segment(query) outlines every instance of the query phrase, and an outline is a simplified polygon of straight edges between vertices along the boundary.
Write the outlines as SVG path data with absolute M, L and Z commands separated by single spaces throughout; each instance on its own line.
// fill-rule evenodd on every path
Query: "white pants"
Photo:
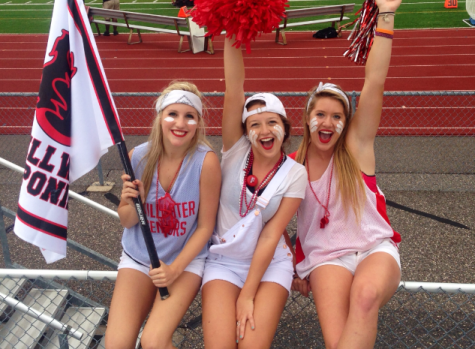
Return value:
M 139 271 L 145 274 L 145 275 L 149 276 L 150 267 L 146 267 L 146 266 L 137 262 L 130 257 L 123 251 L 120 258 L 120 262 L 118 266 L 118 270 L 125 268 L 134 269 Z M 205 258 L 196 258 L 191 261 L 189 265 L 186 267 L 184 271 L 191 272 L 202 278 L 205 264 Z
M 357 267 L 362 261 L 370 255 L 379 252 L 383 252 L 388 254 L 392 256 L 396 261 L 401 270 L 400 258 L 399 254 L 398 249 L 390 239 L 386 239 L 379 244 L 372 248 L 366 251 L 349 253 L 349 254 L 318 264 L 310 271 L 308 275 L 314 270 L 319 267 L 325 265 L 335 265 L 343 267 L 349 271 L 354 275 Z
M 239 260 L 212 253 L 210 253 L 206 261 L 202 284 L 203 285 L 208 282 L 214 280 L 222 280 L 227 281 L 241 288 L 242 288 L 246 280 L 250 268 L 251 260 Z M 291 252 L 289 257 L 286 253 L 285 258 L 271 261 L 260 282 L 273 282 L 279 284 L 289 292 L 292 284 L 294 270 L 293 269 L 292 255 Z

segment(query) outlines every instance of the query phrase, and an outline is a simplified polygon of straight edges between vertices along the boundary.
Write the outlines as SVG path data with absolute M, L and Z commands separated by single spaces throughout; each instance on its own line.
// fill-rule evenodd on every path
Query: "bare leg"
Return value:
M 160 300 L 160 295 L 157 291 L 154 304 L 148 320 L 144 329 L 141 340 L 142 349 L 158 348 L 156 349 L 171 349 L 175 347 L 172 344 L 172 336 L 180 322 L 199 290 L 201 283 L 201 277 L 193 273 L 184 271 L 173 284 L 168 287 L 171 296 L 165 301 Z
M 114 35 L 118 35 L 118 31 L 117 27 L 113 27 L 113 29 Z M 116 22 L 119 21 L 115 18 L 111 20 L 113 21 L 112 22 L 118 23 Z
M 353 281 L 353 275 L 344 267 L 333 265 L 324 265 L 315 269 L 310 275 L 311 286 L 319 320 L 321 326 L 326 348 L 331 349 L 336 348 L 346 324 L 349 310 L 351 285 Z
M 141 326 L 152 306 L 157 290 L 148 276 L 136 270 L 123 268 L 119 270 L 113 295 L 106 334 L 105 344 L 107 349 L 128 349 L 135 348 L 137 338 Z
M 239 349 L 253 348 L 270 348 L 285 305 L 288 297 L 288 291 L 282 286 L 276 283 L 270 282 L 261 282 L 257 291 L 254 303 L 254 312 L 255 328 L 253 331 L 248 321 L 247 323 L 244 338 L 239 341 Z M 233 334 L 236 336 L 236 329 Z
M 378 252 L 369 256 L 359 264 L 356 270 L 350 294 L 350 307 L 347 322 L 338 344 L 338 348 L 349 348 L 360 349 L 373 348 L 376 340 L 378 315 L 379 309 L 388 302 L 397 289 L 400 279 L 400 272 L 398 264 L 392 256 L 383 252 Z
M 234 349 L 237 347 L 236 340 L 236 302 L 241 289 L 235 285 L 229 282 L 221 280 L 213 280 L 204 285 L 202 291 L 202 302 L 203 326 L 205 347 L 208 349 Z
M 105 31 L 103 35 L 105 36 L 109 36 L 110 35 L 109 33 L 110 25 L 105 25 Z M 110 20 L 111 19 L 107 20 L 110 21 Z

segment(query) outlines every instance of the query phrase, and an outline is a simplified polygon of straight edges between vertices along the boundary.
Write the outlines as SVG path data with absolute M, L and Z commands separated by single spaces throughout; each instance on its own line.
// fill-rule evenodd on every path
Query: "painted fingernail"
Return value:
M 236 343 L 239 343 L 239 340 L 236 340 Z
M 244 338 L 242 337 L 244 336 L 240 335 L 240 339 Z
M 254 330 L 255 329 L 252 325 L 251 329 Z

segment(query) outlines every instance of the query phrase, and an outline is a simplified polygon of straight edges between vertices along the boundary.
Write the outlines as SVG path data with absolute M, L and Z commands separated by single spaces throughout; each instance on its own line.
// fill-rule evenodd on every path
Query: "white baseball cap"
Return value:
M 244 108 L 242 115 L 242 122 L 245 123 L 246 119 L 250 116 L 256 114 L 266 112 L 271 112 L 276 113 L 284 117 L 286 117 L 285 109 L 282 103 L 279 98 L 274 95 L 270 93 L 258 93 L 248 98 L 245 103 Z M 251 111 L 247 111 L 247 105 L 251 102 L 257 100 L 265 102 L 265 107 L 260 107 Z

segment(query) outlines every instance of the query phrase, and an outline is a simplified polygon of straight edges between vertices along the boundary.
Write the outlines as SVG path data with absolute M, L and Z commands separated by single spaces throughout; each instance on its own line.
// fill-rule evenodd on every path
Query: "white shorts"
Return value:
M 213 253 L 209 253 L 205 266 L 202 283 L 202 287 L 206 283 L 213 280 L 222 280 L 227 281 L 241 288 L 243 287 L 247 277 L 250 268 L 251 260 L 238 260 Z M 288 257 L 288 258 L 276 261 L 272 261 L 266 271 L 261 280 L 261 282 L 273 282 L 278 284 L 285 288 L 289 293 L 292 283 L 294 270 L 293 269 L 292 256 Z
M 139 271 L 143 273 L 149 277 L 150 268 L 136 261 L 130 257 L 123 251 L 119 261 L 118 270 L 125 268 L 134 269 Z M 189 265 L 186 267 L 184 271 L 190 272 L 202 277 L 204 269 L 205 263 L 206 258 L 196 258 L 191 261 Z
M 377 252 L 383 252 L 387 253 L 393 257 L 396 261 L 401 270 L 400 258 L 399 254 L 398 249 L 390 239 L 386 239 L 371 249 L 361 252 L 350 253 L 342 256 L 319 264 L 314 267 L 308 274 L 309 276 L 312 271 L 321 266 L 326 265 L 335 265 L 340 266 L 345 268 L 349 271 L 354 275 L 357 267 L 362 261 L 370 255 Z

